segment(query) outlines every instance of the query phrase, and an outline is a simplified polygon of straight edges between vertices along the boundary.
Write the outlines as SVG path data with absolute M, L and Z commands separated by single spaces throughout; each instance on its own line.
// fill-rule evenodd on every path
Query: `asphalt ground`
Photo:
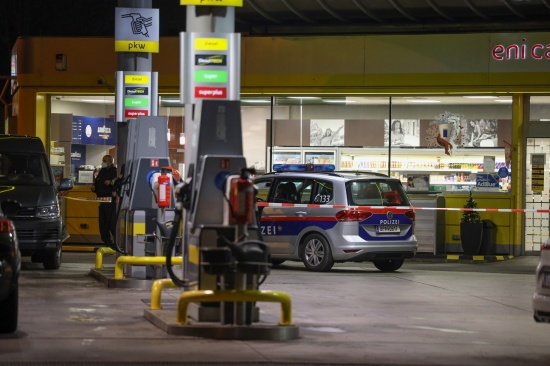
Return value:
M 261 288 L 287 292 L 291 297 L 293 322 L 299 329 L 299 339 L 286 341 L 222 340 L 168 334 L 144 318 L 150 299 L 151 291 L 132 288 L 109 288 L 89 274 L 95 259 L 95 253 L 65 252 L 61 270 L 47 271 L 39 264 L 24 262 L 20 280 L 20 316 L 18 332 L 0 336 L 0 365 L 321 365 L 550 365 L 550 324 L 535 323 L 532 317 L 531 300 L 535 286 L 535 268 L 539 258 L 526 256 L 488 262 L 467 260 L 451 261 L 439 258 L 419 258 L 408 260 L 398 272 L 382 274 L 370 263 L 353 263 L 337 264 L 329 273 L 308 273 L 301 263 L 286 263 L 272 271 Z M 273 303 L 259 303 L 261 325 L 275 326 L 280 317 L 280 305 Z M 165 289 L 162 294 L 162 305 L 167 312 L 173 311 L 182 289 Z M 105 257 L 105 268 L 113 266 L 115 257 Z

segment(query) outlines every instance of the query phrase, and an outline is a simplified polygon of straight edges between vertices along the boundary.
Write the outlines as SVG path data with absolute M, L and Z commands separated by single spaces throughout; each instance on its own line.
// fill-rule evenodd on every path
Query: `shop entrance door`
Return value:
M 527 137 L 526 142 L 526 159 L 525 205 L 525 209 L 541 209 L 546 210 L 550 209 L 549 193 L 550 187 L 550 176 L 549 172 L 550 162 L 550 138 Z M 545 243 L 549 236 L 549 213 L 542 213 L 526 212 L 524 222 L 524 253 L 540 251 L 541 244 Z M 550 136 L 550 125 L 548 133 L 538 135 Z

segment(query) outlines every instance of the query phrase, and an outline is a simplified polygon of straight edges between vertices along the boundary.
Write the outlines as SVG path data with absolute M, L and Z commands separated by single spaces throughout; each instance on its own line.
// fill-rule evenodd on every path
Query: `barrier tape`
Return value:
M 408 206 L 404 207 L 394 206 L 358 206 L 336 205 L 308 204 L 277 203 L 276 203 L 257 202 L 257 207 L 286 207 L 309 208 L 327 208 L 338 209 L 361 210 L 366 210 L 387 212 L 390 211 L 394 212 L 396 211 L 419 210 L 453 211 L 464 211 L 471 212 L 475 211 L 480 212 L 491 212 L 514 213 L 524 213 L 528 212 L 541 213 L 550 213 L 550 209 L 508 209 L 486 208 L 451 208 L 429 207 L 418 207 Z
M 65 199 L 75 200 L 80 201 L 99 202 L 111 202 L 111 197 L 70 197 L 64 196 Z

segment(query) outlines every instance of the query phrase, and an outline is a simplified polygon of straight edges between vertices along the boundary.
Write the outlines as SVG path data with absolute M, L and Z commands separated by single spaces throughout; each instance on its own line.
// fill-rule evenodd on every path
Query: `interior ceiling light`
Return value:
M 495 99 L 494 101 L 496 102 L 505 103 L 512 103 L 512 99 Z
M 425 99 L 419 98 L 415 98 L 413 99 L 408 99 L 405 101 L 412 103 L 439 103 L 442 101 L 431 99 Z
M 251 99 L 242 99 L 241 102 L 246 103 L 270 103 L 270 100 Z
M 464 96 L 464 98 L 477 99 L 496 99 L 499 97 L 493 96 Z
M 113 104 L 114 102 L 114 100 L 104 99 L 82 99 L 81 102 L 92 103 L 110 104 Z
M 353 101 L 349 101 L 342 99 L 323 99 L 323 102 L 326 103 L 337 103 L 341 104 L 352 103 L 356 103 Z
M 302 97 L 290 96 L 287 98 L 292 99 L 306 99 L 310 100 L 315 99 L 321 99 L 318 97 Z

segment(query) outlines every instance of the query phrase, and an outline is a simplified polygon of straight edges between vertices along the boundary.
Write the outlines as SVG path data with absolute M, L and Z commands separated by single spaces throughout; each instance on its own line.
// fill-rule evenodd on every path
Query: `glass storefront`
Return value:
M 477 173 L 494 173 L 503 167 L 511 170 L 510 163 L 505 155 L 505 149 L 512 139 L 512 96 L 394 96 L 390 97 L 370 96 L 241 96 L 244 154 L 249 165 L 254 166 L 260 174 L 271 170 L 272 165 L 278 163 L 334 163 L 337 170 L 355 170 L 380 172 L 398 177 L 405 183 L 412 177 L 426 190 L 450 191 L 470 189 L 475 183 Z M 57 95 L 51 97 L 51 129 L 50 133 L 52 164 L 63 167 L 62 174 L 73 178 L 76 184 L 89 183 L 89 174 L 101 161 L 101 156 L 112 151 L 116 143 L 116 124 L 114 120 L 114 96 L 89 96 Z M 179 104 L 178 96 L 160 96 L 159 114 L 168 117 L 170 157 L 173 165 L 181 167 L 185 149 L 184 108 Z M 86 128 L 102 131 L 101 138 L 89 138 Z M 509 189 L 509 183 L 504 179 L 499 185 L 500 191 Z M 492 157 L 494 164 L 489 172 L 483 164 L 489 162 Z M 437 138 L 447 133 L 446 141 Z M 440 131 L 442 123 L 447 128 Z

